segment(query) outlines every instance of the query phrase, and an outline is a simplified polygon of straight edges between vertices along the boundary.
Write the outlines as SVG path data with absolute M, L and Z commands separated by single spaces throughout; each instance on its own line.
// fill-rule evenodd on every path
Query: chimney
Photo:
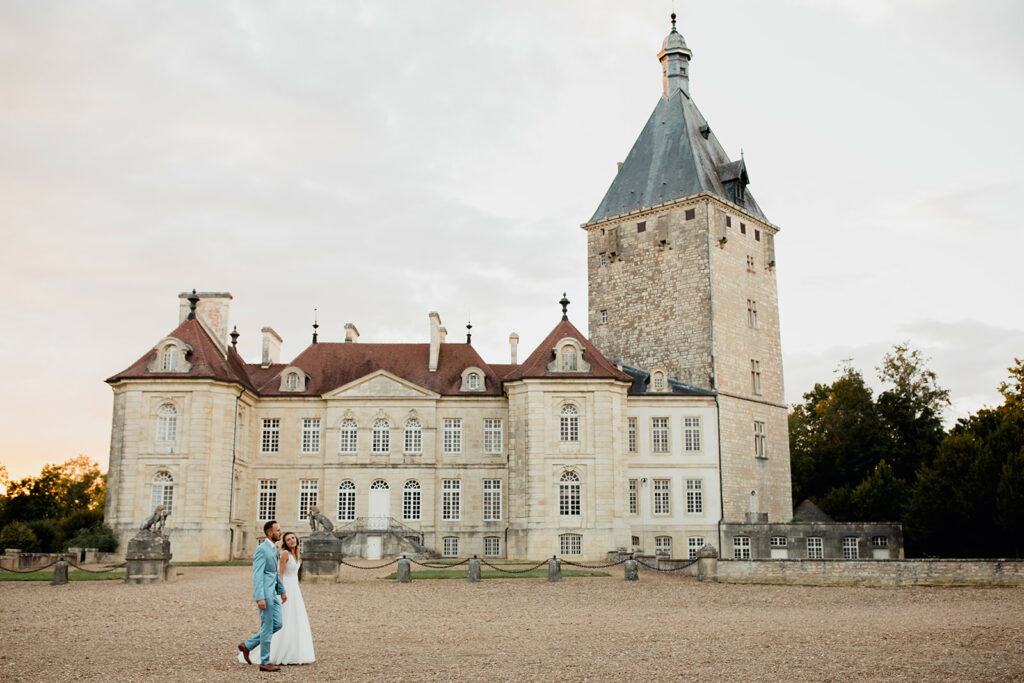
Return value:
M 438 312 L 430 312 L 428 316 L 430 323 L 430 347 L 428 371 L 433 372 L 437 371 L 441 339 L 441 322 Z
M 228 322 L 229 318 L 230 303 L 233 298 L 229 292 L 195 292 L 199 300 L 196 307 L 196 316 L 204 325 L 214 339 L 226 353 L 227 349 L 229 330 Z M 190 301 L 191 291 L 179 293 L 179 324 L 187 318 L 190 312 Z
M 262 355 L 261 366 L 265 368 L 280 362 L 280 356 L 282 340 L 280 336 L 270 327 L 263 327 L 261 331 L 262 333 Z
M 511 350 L 511 364 L 516 366 L 517 362 L 517 352 L 519 337 L 517 333 L 513 332 L 510 335 L 509 339 Z
M 344 327 L 345 331 L 345 342 L 354 343 L 358 342 L 359 333 L 356 327 L 353 323 L 346 323 Z
M 447 332 L 446 327 L 442 326 L 439 329 L 440 339 L 440 343 L 442 344 L 446 343 L 446 338 Z

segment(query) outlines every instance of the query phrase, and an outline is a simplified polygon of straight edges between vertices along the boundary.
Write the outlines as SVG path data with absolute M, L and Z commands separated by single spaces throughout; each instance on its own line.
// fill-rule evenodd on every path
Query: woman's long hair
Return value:
M 287 545 L 286 540 L 289 535 L 295 537 L 296 543 L 294 551 L 292 554 L 296 561 L 299 561 L 299 553 L 300 543 L 296 534 L 291 531 L 285 531 L 281 538 L 282 549 L 291 552 Z

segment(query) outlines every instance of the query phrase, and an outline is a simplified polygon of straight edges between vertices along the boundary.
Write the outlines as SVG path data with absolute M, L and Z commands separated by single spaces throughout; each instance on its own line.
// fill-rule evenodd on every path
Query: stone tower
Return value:
M 784 401 L 774 243 L 778 228 L 769 222 L 747 188 L 749 179 L 744 160 L 731 160 L 689 94 L 691 52 L 675 26 L 675 14 L 659 55 L 663 91 L 651 115 L 591 219 L 581 227 L 588 232 L 589 332 L 591 341 L 607 356 L 648 372 L 663 370 L 672 381 L 715 392 L 721 433 L 719 444 L 724 522 L 789 521 L 792 516 L 787 417 Z

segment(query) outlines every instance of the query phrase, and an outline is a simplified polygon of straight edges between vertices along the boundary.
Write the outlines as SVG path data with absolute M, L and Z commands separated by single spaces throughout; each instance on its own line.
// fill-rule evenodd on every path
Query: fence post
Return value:
M 396 582 L 400 582 L 404 583 L 411 582 L 411 564 L 404 554 L 403 556 L 398 562 L 396 574 Z
M 553 556 L 548 562 L 548 582 L 558 582 L 562 580 L 560 563 L 556 556 Z
M 472 582 L 479 582 L 481 579 L 481 561 L 475 556 L 469 560 L 469 563 L 467 577 L 467 581 Z
M 55 564 L 54 569 L 53 577 L 49 585 L 66 585 L 68 582 L 68 564 L 62 559 Z
M 639 581 L 638 562 L 631 556 L 624 562 L 624 577 L 626 581 Z

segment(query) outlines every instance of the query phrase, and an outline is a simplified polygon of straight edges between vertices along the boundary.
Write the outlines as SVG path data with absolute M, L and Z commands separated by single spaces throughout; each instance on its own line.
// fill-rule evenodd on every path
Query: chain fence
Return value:
M 2 571 L 19 574 L 27 574 L 42 571 L 51 567 L 57 564 L 61 560 L 56 560 L 44 566 L 38 568 L 26 570 L 19 570 L 7 568 L 0 566 L 0 571 Z
M 535 570 L 547 564 L 550 560 L 544 560 L 530 568 L 519 570 L 512 570 L 499 567 L 491 563 L 484 559 L 480 559 L 481 563 L 494 570 L 501 572 L 512 574 L 524 574 Z
M 672 573 L 680 571 L 689 567 L 699 561 L 695 558 L 690 560 L 684 564 L 670 569 L 665 569 L 648 564 L 640 560 L 635 560 L 638 564 L 650 570 L 665 573 Z
M 397 558 L 393 560 L 384 564 L 373 566 L 364 566 L 353 564 L 342 559 L 339 561 L 343 564 L 350 567 L 358 569 L 367 570 L 381 569 L 392 565 L 397 563 L 401 558 Z

